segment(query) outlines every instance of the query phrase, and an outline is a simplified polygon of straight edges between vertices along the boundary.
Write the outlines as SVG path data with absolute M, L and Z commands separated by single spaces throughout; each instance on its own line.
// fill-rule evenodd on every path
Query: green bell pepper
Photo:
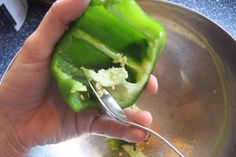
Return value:
M 108 69 L 114 67 L 119 68 L 124 67 L 128 74 L 128 78 L 120 84 L 115 85 L 115 87 L 105 87 L 112 95 L 115 98 L 122 108 L 133 105 L 143 90 L 156 63 L 156 61 L 164 46 L 166 38 L 164 28 L 156 21 L 144 13 L 140 6 L 133 0 L 92 0 L 83 15 L 74 21 L 58 43 L 54 52 L 51 65 L 52 72 L 57 82 L 60 91 L 65 100 L 73 110 L 77 112 L 88 109 L 99 107 L 97 100 L 88 85 L 87 79 L 84 72 L 89 69 L 93 69 L 95 71 L 102 69 Z

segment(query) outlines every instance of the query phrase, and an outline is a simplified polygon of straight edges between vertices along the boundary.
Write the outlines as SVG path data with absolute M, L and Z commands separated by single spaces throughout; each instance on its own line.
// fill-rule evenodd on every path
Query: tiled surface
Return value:
M 2 18 L 5 17 L 0 14 L 0 78 L 1 78 L 5 70 L 12 59 L 18 50 L 20 49 L 24 42 L 27 37 L 36 29 L 47 9 L 43 7 L 40 7 L 32 6 L 29 8 L 28 15 L 26 21 L 22 27 L 17 33 L 12 26 L 5 22 L 7 21 Z
M 28 11 L 28 16 L 25 23 L 19 32 L 15 32 L 12 27 L 5 23 L 3 23 L 3 19 L 0 13 L 0 78 L 13 57 L 23 44 L 25 39 L 36 29 L 43 16 L 46 12 L 47 8 L 42 7 L 38 6 L 30 6 L 29 13 Z M 213 20 L 226 30 L 236 39 L 236 0 L 169 0 L 186 6 L 199 12 Z
M 235 38 L 236 38 L 236 0 L 169 0 L 171 1 L 188 7 L 206 16 L 218 24 L 222 27 L 228 32 Z

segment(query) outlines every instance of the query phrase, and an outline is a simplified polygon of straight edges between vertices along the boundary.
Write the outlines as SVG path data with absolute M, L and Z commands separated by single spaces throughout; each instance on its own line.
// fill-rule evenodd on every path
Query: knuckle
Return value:
M 30 36 L 25 40 L 23 45 L 22 48 L 23 51 L 31 51 L 33 43 L 34 43 L 32 36 L 33 35 Z
M 57 15 L 58 11 L 59 9 L 60 11 L 60 3 L 57 1 L 53 3 L 47 14 L 52 14 L 53 16 Z
M 20 51 L 21 51 L 21 58 L 26 62 L 38 62 L 43 55 L 42 55 L 43 53 L 46 49 L 43 47 L 41 45 L 38 41 L 37 39 L 37 35 L 36 34 L 34 34 L 38 32 L 34 32 L 33 34 L 26 39 Z
M 22 47 L 22 49 L 28 52 L 31 52 L 38 53 L 42 52 L 45 48 L 42 47 L 40 43 L 39 34 L 38 36 L 38 32 L 37 30 L 27 38 L 24 43 Z

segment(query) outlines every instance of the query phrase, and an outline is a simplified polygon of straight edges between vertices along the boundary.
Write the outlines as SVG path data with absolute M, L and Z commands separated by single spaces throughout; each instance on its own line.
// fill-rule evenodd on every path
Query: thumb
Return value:
M 78 17 L 81 16 L 85 9 L 89 3 L 89 0 L 57 0 L 52 6 L 46 14 L 39 26 L 36 30 L 26 41 L 21 50 L 20 56 L 19 57 L 25 61 L 23 62 L 32 63 L 44 61 L 49 61 L 53 49 L 55 45 L 62 35 L 67 28 L 69 23 L 74 20 Z

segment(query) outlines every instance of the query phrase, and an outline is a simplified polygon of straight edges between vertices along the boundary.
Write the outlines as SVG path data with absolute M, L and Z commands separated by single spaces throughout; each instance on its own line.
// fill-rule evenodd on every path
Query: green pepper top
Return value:
M 134 0 L 92 0 L 89 6 L 81 17 L 77 19 L 72 23 L 67 31 L 56 46 L 52 61 L 52 72 L 58 84 L 60 92 L 66 101 L 74 111 L 79 111 L 91 108 L 98 108 L 98 104 L 97 100 L 89 88 L 86 76 L 84 72 L 87 70 L 93 70 L 93 76 L 103 77 L 99 75 L 95 75 L 98 70 L 115 68 L 120 69 L 122 66 L 128 72 L 128 78 L 124 81 L 111 87 L 109 86 L 105 87 L 119 103 L 122 108 L 127 107 L 133 104 L 143 90 L 155 65 L 156 61 L 164 46 L 166 36 L 163 27 L 156 21 L 144 13 L 144 12 Z M 110 81 L 120 79 L 114 79 L 114 75 L 112 75 Z M 116 70 L 112 70 L 113 74 L 116 72 Z M 119 75 L 119 69 L 116 74 Z M 111 76 L 110 74 L 106 76 Z

